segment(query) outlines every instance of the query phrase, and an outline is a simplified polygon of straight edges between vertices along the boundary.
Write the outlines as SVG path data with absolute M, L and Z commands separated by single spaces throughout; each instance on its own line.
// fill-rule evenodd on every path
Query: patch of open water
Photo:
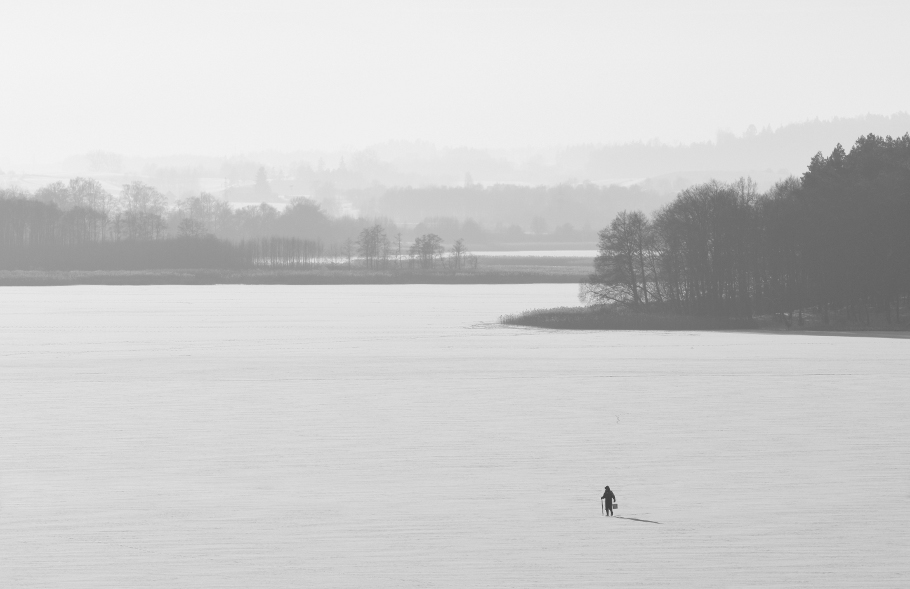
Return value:
M 485 251 L 469 252 L 480 257 L 554 257 L 561 258 L 570 257 L 589 258 L 594 259 L 598 254 L 598 250 L 526 250 L 506 251 Z

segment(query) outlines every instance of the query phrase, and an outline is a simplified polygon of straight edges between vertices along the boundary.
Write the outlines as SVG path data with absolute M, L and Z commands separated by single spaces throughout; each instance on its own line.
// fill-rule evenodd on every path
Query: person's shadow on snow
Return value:
M 647 520 L 635 518 L 619 516 L 612 516 L 615 518 L 620 519 L 624 519 L 628 520 L 648 523 L 661 524 L 661 522 L 651 521 L 653 520 Z

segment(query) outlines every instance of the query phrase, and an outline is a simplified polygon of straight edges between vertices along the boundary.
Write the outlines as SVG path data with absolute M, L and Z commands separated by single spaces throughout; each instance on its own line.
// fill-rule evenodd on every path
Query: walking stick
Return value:
M 602 511 L 602 515 L 605 515 L 605 503 L 602 499 L 601 503 Z

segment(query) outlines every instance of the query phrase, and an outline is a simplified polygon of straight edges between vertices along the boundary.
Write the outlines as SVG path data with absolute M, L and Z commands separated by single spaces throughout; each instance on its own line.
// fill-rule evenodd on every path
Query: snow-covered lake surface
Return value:
M 907 339 L 714 333 L 558 332 L 496 326 L 497 315 L 543 306 L 575 304 L 576 285 L 410 286 L 5 287 L 0 298 L 0 588 L 230 587 L 907 587 L 910 583 L 910 345 Z M 606 483 L 617 493 L 621 519 L 600 517 L 599 497 Z

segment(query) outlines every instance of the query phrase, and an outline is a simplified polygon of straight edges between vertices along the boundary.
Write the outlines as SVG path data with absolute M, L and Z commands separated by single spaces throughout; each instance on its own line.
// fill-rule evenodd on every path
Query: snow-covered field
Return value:
M 0 587 L 92 588 L 177 587 L 910 587 L 910 339 L 710 333 L 557 332 L 496 326 L 496 316 L 533 307 L 574 304 L 577 285 L 411 286 L 269 286 L 8 288 L 0 290 Z M 599 497 L 606 483 L 616 491 L 621 519 L 600 517 Z

